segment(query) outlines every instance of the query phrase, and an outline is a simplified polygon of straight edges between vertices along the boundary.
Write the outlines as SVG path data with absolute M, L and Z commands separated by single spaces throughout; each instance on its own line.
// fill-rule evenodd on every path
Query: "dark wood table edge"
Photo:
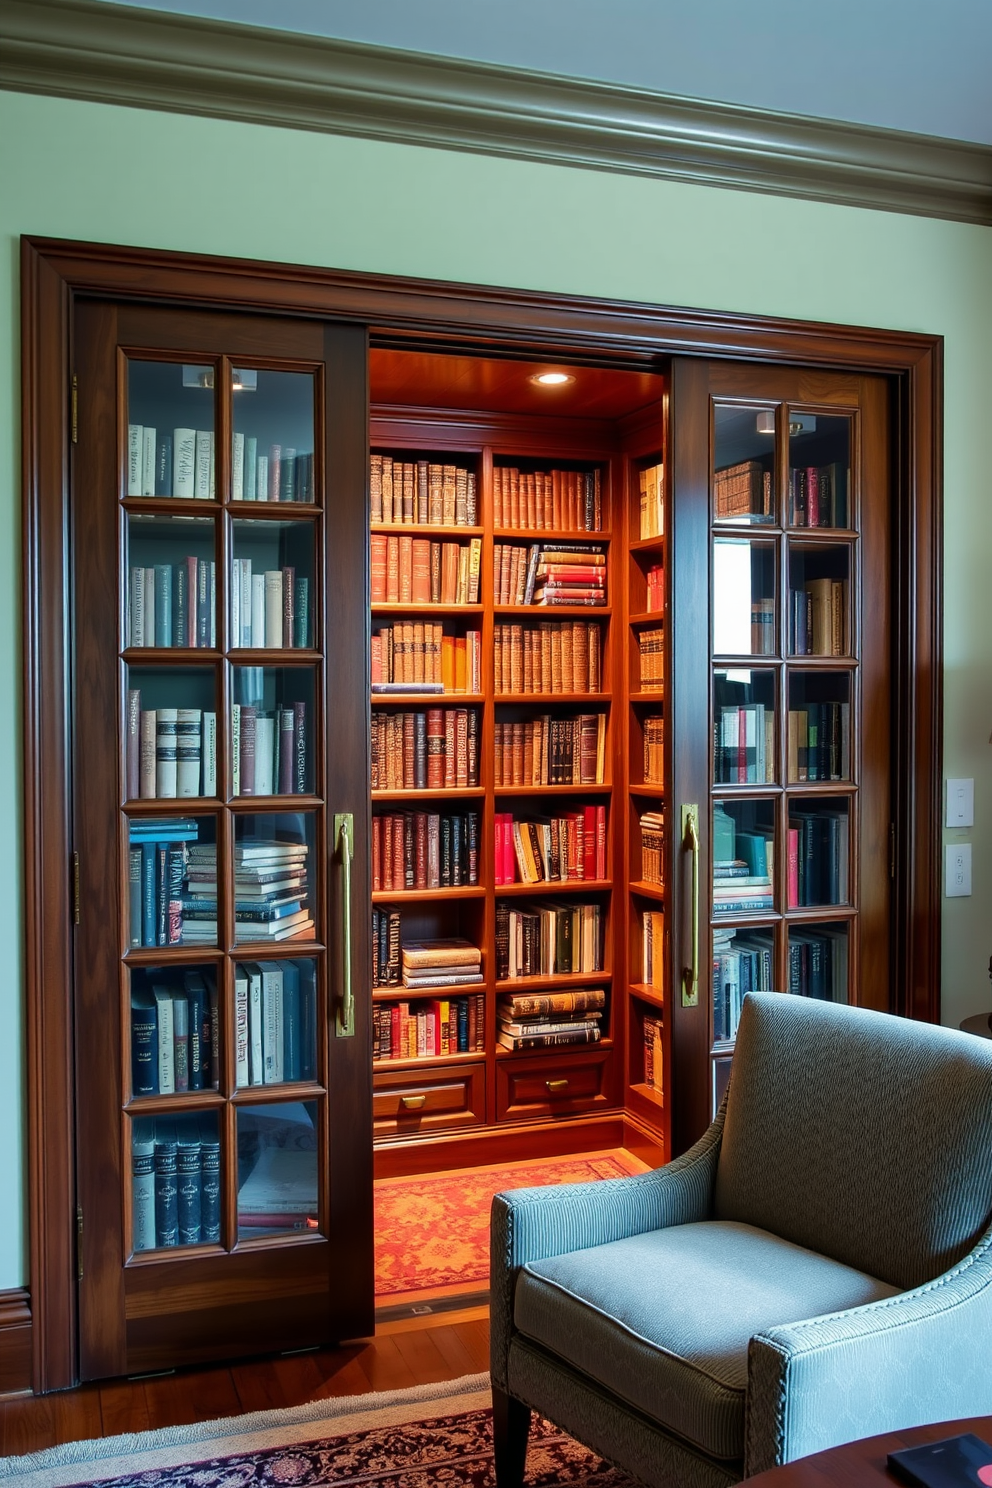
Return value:
M 903 1448 L 916 1446 L 969 1432 L 992 1444 L 992 1415 L 953 1421 L 945 1421 L 888 1432 L 872 1437 L 836 1446 L 755 1475 L 745 1480 L 750 1488 L 808 1488 L 822 1488 L 826 1484 L 843 1484 L 855 1488 L 900 1482 L 887 1470 L 886 1461 L 889 1452 Z

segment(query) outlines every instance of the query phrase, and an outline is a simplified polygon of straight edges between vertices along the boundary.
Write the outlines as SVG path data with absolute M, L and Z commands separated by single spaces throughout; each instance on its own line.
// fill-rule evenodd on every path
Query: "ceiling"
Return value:
M 987 0 L 717 0 L 510 0 L 294 0 L 102 0 L 210 18 L 637 87 L 663 93 L 992 145 L 992 4 Z

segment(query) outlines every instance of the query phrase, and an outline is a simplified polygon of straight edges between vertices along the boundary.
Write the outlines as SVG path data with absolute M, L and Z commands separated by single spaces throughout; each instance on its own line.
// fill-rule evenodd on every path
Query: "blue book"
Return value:
M 300 1005 L 300 1080 L 312 1080 L 316 1078 L 316 991 L 314 962 L 306 960 L 301 960 L 293 963 L 299 975 Z
M 292 961 L 282 962 L 283 978 L 283 1081 L 299 1081 L 302 1077 L 301 1036 L 301 994 L 299 969 Z
M 134 949 L 143 945 L 142 925 L 142 849 L 139 845 L 129 847 L 129 946 Z
M 148 993 L 137 992 L 131 998 L 131 1076 L 132 1092 L 134 1096 L 150 1095 L 158 1093 L 158 1063 L 157 1012 L 154 1000 Z
M 155 1215 L 156 1245 L 162 1247 L 178 1245 L 177 1150 L 177 1143 L 173 1140 L 157 1140 L 155 1144 L 154 1166 L 155 1170 Z
M 156 876 L 157 844 L 153 841 L 143 841 L 141 845 L 141 893 L 142 915 L 142 946 L 156 946 L 157 912 L 157 881 Z
M 173 571 L 172 642 L 172 646 L 185 648 L 188 644 L 188 570 L 185 562 L 174 564 Z
M 178 1245 L 200 1244 L 202 1231 L 201 1218 L 201 1152 L 199 1140 L 191 1141 L 181 1138 L 176 1145 L 176 1177 Z
M 209 1013 L 206 984 L 200 973 L 187 971 L 184 978 L 189 1012 L 188 1021 L 189 1052 L 188 1057 L 189 1090 L 203 1090 L 209 1083 Z M 207 1039 L 203 1036 L 206 1027 Z
M 167 843 L 157 841 L 154 846 L 155 856 L 155 901 L 156 919 L 155 944 L 160 947 L 169 944 L 169 848 Z
M 156 564 L 154 568 L 155 574 L 155 646 L 160 647 L 171 647 L 173 643 L 172 592 L 173 572 L 171 564 Z
M 221 1235 L 220 1198 L 220 1145 L 213 1122 L 209 1118 L 201 1124 L 200 1146 L 201 1164 L 201 1240 L 205 1243 L 219 1243 Z
M 133 818 L 129 825 L 129 838 L 132 843 L 181 841 L 196 840 L 198 836 L 198 824 L 195 819 L 185 818 L 162 819 L 154 818 Z

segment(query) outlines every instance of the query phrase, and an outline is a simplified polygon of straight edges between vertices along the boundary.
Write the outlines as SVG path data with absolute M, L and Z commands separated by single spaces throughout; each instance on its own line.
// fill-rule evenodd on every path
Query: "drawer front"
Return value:
M 480 1063 L 449 1068 L 433 1068 L 429 1072 L 376 1070 L 374 1074 L 373 1109 L 375 1136 L 384 1137 L 454 1129 L 480 1124 L 485 1120 L 485 1068 Z
M 607 1106 L 606 1079 L 610 1050 L 598 1050 L 590 1053 L 564 1054 L 560 1052 L 527 1059 L 508 1058 L 497 1061 L 497 1119 L 517 1119 L 530 1116 L 543 1117 L 568 1114 Z

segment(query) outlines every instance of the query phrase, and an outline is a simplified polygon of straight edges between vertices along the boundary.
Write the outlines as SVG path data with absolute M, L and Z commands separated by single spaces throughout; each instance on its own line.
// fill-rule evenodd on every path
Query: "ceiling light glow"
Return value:
M 559 371 L 549 371 L 533 375 L 529 380 L 534 384 L 545 387 L 558 387 L 573 383 L 576 379 L 572 375 Z

